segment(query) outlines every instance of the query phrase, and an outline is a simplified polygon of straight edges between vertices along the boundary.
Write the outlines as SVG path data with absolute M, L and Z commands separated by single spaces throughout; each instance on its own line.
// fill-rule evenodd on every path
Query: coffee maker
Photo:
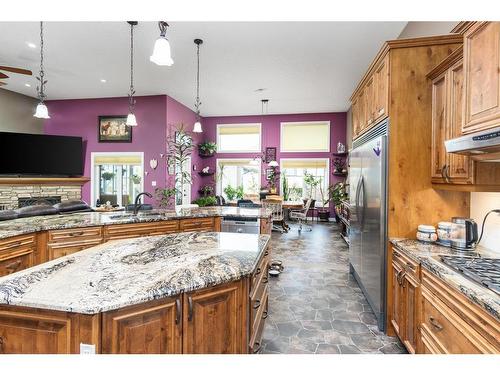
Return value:
M 473 219 L 460 217 L 452 217 L 452 224 L 450 236 L 451 247 L 458 250 L 469 250 L 474 249 L 478 240 L 478 230 L 476 222 Z

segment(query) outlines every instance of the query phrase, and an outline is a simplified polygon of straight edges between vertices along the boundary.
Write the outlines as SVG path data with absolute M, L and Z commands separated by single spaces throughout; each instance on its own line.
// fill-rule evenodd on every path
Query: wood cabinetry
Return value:
M 264 325 L 268 315 L 268 284 L 269 276 L 268 272 L 270 259 L 270 254 L 269 250 L 266 250 L 259 261 L 257 268 L 251 277 L 249 299 L 250 297 L 249 314 L 249 349 L 250 353 L 257 353 L 261 350 L 262 344 L 262 336 Z
M 110 240 L 130 238 L 174 233 L 179 231 L 179 221 L 175 220 L 170 221 L 129 224 L 111 225 L 105 226 L 103 234 L 105 242 Z
M 182 353 L 182 312 L 181 297 L 173 298 L 167 298 L 144 305 L 134 306 L 110 312 L 103 313 L 102 320 L 103 339 L 102 352 L 109 354 L 175 354 Z
M 247 283 L 239 281 L 229 284 L 184 294 L 183 329 L 183 353 L 192 354 L 212 353 L 227 354 L 247 353 L 247 313 L 246 309 L 248 305 L 245 301 L 248 295 Z
M 476 22 L 466 30 L 464 36 L 464 59 L 465 81 L 465 116 L 463 124 L 463 132 L 466 133 L 474 132 L 498 126 L 500 118 L 500 22 Z
M 0 277 L 31 267 L 35 264 L 36 243 L 34 234 L 28 234 L 0 240 Z
M 52 230 L 47 232 L 47 248 L 48 260 L 58 259 L 57 258 L 75 253 L 102 243 L 102 228 L 99 226 L 96 227 L 63 229 L 61 230 Z
M 372 71 L 365 79 L 351 99 L 352 105 L 353 131 L 353 138 L 356 138 L 362 134 L 388 115 L 389 87 L 389 58 L 387 54 L 378 60 Z
M 396 334 L 401 340 L 410 353 L 416 353 L 419 340 L 419 297 L 420 293 L 419 274 L 419 265 L 401 253 L 397 249 L 393 248 L 392 253 L 392 293 L 391 324 Z
M 181 232 L 195 231 L 202 232 L 213 231 L 215 226 L 215 218 L 211 217 L 212 218 L 200 218 L 184 219 L 180 220 L 180 224 L 179 227 Z
M 432 138 L 431 161 L 431 178 L 433 183 L 462 184 L 474 184 L 474 165 L 472 160 L 468 157 L 456 154 L 446 153 L 445 141 L 462 135 L 463 102 L 464 96 L 464 75 L 462 57 L 462 48 L 460 47 L 451 54 L 427 75 L 432 81 Z
M 422 307 L 420 322 L 423 352 L 460 354 L 493 353 L 500 353 L 500 323 L 490 315 L 470 302 L 459 292 L 447 286 L 440 280 L 423 268 L 422 273 L 421 293 Z

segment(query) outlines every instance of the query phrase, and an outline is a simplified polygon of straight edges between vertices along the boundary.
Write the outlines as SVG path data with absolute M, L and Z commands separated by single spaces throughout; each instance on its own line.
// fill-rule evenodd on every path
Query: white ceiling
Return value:
M 343 111 L 347 109 L 350 94 L 384 41 L 397 38 L 406 22 L 194 22 L 172 22 L 167 34 L 171 44 L 175 64 L 171 67 L 160 67 L 149 61 L 154 41 L 159 34 L 156 22 L 140 22 L 135 31 L 135 86 L 137 95 L 168 94 L 190 108 L 194 108 L 196 61 L 196 51 L 193 38 L 204 39 L 201 49 L 201 112 L 203 116 L 261 114 L 261 99 L 269 98 L 268 113 L 297 113 Z M 45 59 L 48 99 L 90 98 L 126 96 L 129 85 L 129 25 L 124 22 L 47 22 L 45 26 Z M 31 69 L 37 75 L 39 61 L 39 24 L 35 22 L 0 22 L 0 65 L 11 65 Z M 34 77 L 9 74 L 7 89 L 34 97 L 36 82 Z M 28 48 L 27 42 L 36 43 L 37 49 Z M 267 88 L 262 92 L 255 92 L 260 88 Z

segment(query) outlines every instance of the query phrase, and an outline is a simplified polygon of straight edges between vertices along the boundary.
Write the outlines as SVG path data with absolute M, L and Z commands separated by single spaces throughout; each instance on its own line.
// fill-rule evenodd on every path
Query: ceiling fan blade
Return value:
M 16 68 L 14 67 L 0 66 L 0 70 L 1 70 L 7 71 L 19 74 L 30 75 L 32 75 L 32 71 L 26 69 Z
M 0 79 L 10 78 L 9 77 L 9 76 L 1 72 L 0 73 Z

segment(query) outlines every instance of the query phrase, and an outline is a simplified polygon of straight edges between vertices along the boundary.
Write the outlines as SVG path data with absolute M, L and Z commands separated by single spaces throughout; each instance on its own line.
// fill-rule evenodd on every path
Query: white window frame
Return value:
M 144 152 L 91 152 L 91 169 L 90 173 L 91 179 L 90 184 L 91 182 L 91 201 L 90 206 L 94 206 L 96 201 L 95 182 L 96 175 L 95 162 L 96 157 L 113 155 L 120 156 L 139 156 L 141 159 L 142 176 L 140 186 L 141 184 L 141 191 L 144 191 L 144 181 L 145 177 L 144 172 Z M 121 177 L 119 180 L 121 185 Z
M 218 176 L 220 176 L 220 162 L 229 161 L 229 162 L 234 161 L 238 162 L 247 160 L 250 162 L 255 159 L 250 158 L 246 157 L 247 158 L 217 158 L 216 161 L 216 172 L 217 180 L 218 180 L 216 184 L 216 195 L 217 195 L 221 196 L 223 192 L 222 191 L 222 179 Z M 254 166 L 257 167 L 259 171 L 259 178 L 258 182 L 259 184 L 259 188 L 262 188 L 262 177 L 261 179 L 262 171 L 262 164 L 260 159 L 258 159 L 258 165 Z
M 284 170 L 283 166 L 283 162 L 286 161 L 300 161 L 304 160 L 319 161 L 326 161 L 326 171 L 325 175 L 326 179 L 326 186 L 328 187 L 330 183 L 330 158 L 312 158 L 305 157 L 301 158 L 281 158 L 280 161 L 280 170 L 284 176 L 283 170 Z M 283 196 L 282 186 L 281 179 L 280 180 L 280 195 Z M 329 208 L 329 205 L 324 206 Z
M 296 121 L 280 122 L 280 153 L 295 153 L 299 152 L 318 153 L 323 153 L 330 152 L 331 146 L 331 122 L 328 120 L 320 120 L 316 121 Z M 315 150 L 313 151 L 305 149 L 301 150 L 297 150 L 289 151 L 283 150 L 283 137 L 284 133 L 283 128 L 291 124 L 317 124 L 319 123 L 323 123 L 328 125 L 328 145 L 327 149 L 323 150 Z
M 217 124 L 216 129 L 217 149 L 217 153 L 223 154 L 240 153 L 262 153 L 262 123 L 228 123 L 226 124 Z M 220 138 L 219 129 L 224 127 L 251 126 L 255 126 L 257 125 L 259 129 L 259 142 L 258 149 L 252 150 L 254 149 L 238 150 L 220 150 Z

